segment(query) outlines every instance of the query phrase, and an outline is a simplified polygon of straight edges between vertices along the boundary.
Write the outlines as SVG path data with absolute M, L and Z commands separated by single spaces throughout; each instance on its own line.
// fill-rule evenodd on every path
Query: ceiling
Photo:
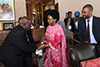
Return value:
M 54 3 L 54 0 L 26 0 L 26 1 L 31 3 L 34 2 L 38 1 L 42 1 L 43 4 L 46 4 L 50 2 Z
M 44 3 L 47 3 L 51 1 L 54 1 L 52 0 L 41 0 L 43 4 Z

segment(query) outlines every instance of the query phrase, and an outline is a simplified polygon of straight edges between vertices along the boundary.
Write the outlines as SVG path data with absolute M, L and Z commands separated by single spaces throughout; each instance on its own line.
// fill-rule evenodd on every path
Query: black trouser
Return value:
M 26 61 L 26 64 L 25 65 L 27 65 L 27 67 L 33 67 L 33 63 L 32 63 L 32 53 L 27 53 L 25 54 L 25 61 Z M 26 67 L 26 66 L 25 67 Z

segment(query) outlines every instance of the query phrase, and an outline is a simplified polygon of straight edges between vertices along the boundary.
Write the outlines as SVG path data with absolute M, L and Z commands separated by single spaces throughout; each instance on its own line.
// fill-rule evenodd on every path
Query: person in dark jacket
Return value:
M 2 63 L 6 66 L 4 67 L 24 67 L 23 64 L 25 63 L 23 63 L 25 56 L 24 58 L 25 54 L 34 52 L 34 54 L 37 48 L 36 42 L 35 44 L 33 37 L 32 39 L 32 36 L 30 30 L 32 22 L 31 19 L 30 19 L 27 17 L 22 17 L 20 20 L 19 25 L 17 26 L 12 30 L 10 32 L 5 39 L 1 47 L 0 48 L 0 63 Z
M 68 30 L 70 25 L 70 28 L 71 26 L 70 31 L 75 32 L 75 24 L 73 19 L 72 18 L 72 12 L 70 10 L 68 13 L 68 18 L 65 18 L 65 20 L 64 18 L 65 26 Z
M 86 4 L 82 9 L 82 13 L 83 19 L 79 21 L 78 26 L 78 36 L 80 41 L 82 42 L 94 44 L 95 43 L 96 44 L 100 44 L 100 18 L 93 15 L 93 6 L 90 4 Z
M 68 29 L 69 30 L 72 32 L 73 32 L 73 37 L 75 34 L 75 24 L 73 19 L 72 18 L 72 12 L 70 10 L 68 13 L 68 18 L 66 18 L 64 19 L 66 30 L 67 28 L 66 33 Z M 74 41 L 70 40 L 72 46 L 73 46 L 73 42 Z

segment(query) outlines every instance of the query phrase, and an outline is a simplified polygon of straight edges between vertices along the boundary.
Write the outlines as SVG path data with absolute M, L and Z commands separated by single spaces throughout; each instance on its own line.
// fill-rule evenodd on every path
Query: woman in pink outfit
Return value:
M 56 10 L 50 10 L 48 13 L 48 20 L 49 26 L 47 28 L 45 35 L 46 38 L 45 39 L 43 42 L 47 43 L 46 44 L 42 44 L 38 49 L 48 48 L 46 50 L 46 54 L 44 60 L 44 65 L 42 66 L 47 67 L 67 67 L 66 56 L 66 42 L 63 30 L 61 26 L 55 23 L 57 23 L 59 19 L 59 12 Z

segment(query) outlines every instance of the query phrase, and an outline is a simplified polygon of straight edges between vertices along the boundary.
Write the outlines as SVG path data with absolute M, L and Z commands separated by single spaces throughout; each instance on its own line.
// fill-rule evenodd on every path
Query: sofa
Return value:
M 68 54 L 69 52 L 70 62 L 70 66 L 73 67 L 80 67 L 80 62 L 88 60 L 93 59 L 100 57 L 100 45 L 98 44 L 91 44 L 83 43 L 79 43 L 75 45 L 68 48 L 67 49 Z

